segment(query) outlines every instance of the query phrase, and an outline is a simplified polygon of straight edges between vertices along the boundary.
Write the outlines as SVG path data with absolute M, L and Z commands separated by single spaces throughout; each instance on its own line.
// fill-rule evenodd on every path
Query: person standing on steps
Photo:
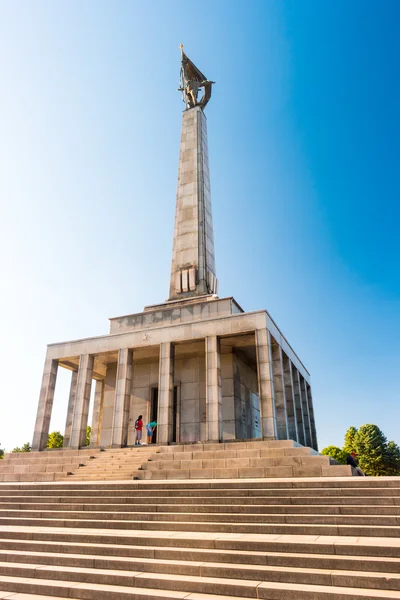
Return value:
M 356 456 L 357 456 L 355 452 L 351 452 L 347 457 L 347 461 L 346 459 L 347 464 L 352 466 L 356 471 L 359 476 L 365 476 L 365 474 L 362 470 L 357 464 L 356 460 Z
M 152 439 L 154 431 L 157 426 L 157 422 L 156 421 L 152 421 L 146 425 L 147 435 L 147 443 L 150 444 L 152 443 Z
M 141 445 L 142 433 L 143 423 L 142 419 L 142 415 L 139 415 L 136 421 L 135 422 L 135 445 Z

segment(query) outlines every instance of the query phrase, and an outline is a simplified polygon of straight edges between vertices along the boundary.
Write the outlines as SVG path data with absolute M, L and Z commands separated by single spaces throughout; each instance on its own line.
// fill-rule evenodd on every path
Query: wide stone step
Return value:
M 146 447 L 153 447 L 154 451 L 173 453 L 181 452 L 204 451 L 237 450 L 268 448 L 278 449 L 287 448 L 303 448 L 303 446 L 292 440 L 272 440 L 268 441 L 264 440 L 254 440 L 252 441 L 212 442 L 181 444 L 171 444 L 166 446 L 162 445 L 151 445 Z M 313 450 L 311 450 L 317 454 L 319 453 Z
M 97 449 L 83 448 L 78 450 L 63 449 L 47 450 L 38 452 L 34 451 L 28 452 L 18 452 L 6 454 L 3 460 L 12 461 L 40 460 L 48 459 L 53 460 L 66 457 L 70 458 L 75 457 L 79 457 L 93 455 L 101 455 L 103 452 Z
M 211 549 L 221 551 L 229 550 L 241 554 L 245 552 L 304 553 L 367 557 L 400 558 L 400 543 L 398 539 L 385 537 L 375 538 L 347 536 L 329 536 L 329 538 L 318 536 L 296 537 L 291 534 L 265 535 L 239 535 L 228 533 L 215 535 L 215 532 L 200 533 L 191 531 L 178 533 L 166 530 L 136 531 L 118 530 L 120 531 L 64 528 L 42 528 L 34 525 L 28 529 L 22 525 L 0 527 L 1 539 L 52 542 L 63 544 L 84 544 L 85 548 L 94 545 L 101 545 L 107 548 L 110 544 L 124 546 L 128 551 L 131 546 L 164 548 Z
M 168 590 L 155 590 L 142 588 L 135 590 L 131 588 L 119 587 L 116 591 L 113 586 L 104 585 L 86 584 L 78 585 L 74 584 L 51 582 L 52 586 L 61 596 L 38 594 L 33 591 L 29 594 L 23 593 L 14 593 L 0 589 L 0 599 L 9 600 L 56 600 L 69 594 L 70 600 L 94 600 L 97 598 L 100 600 L 120 600 L 125 598 L 129 600 L 181 600 L 185 599 L 190 600 L 238 600 L 237 596 L 231 596 L 208 594 L 188 594 L 185 592 L 175 592 Z M 41 583 L 33 582 L 31 587 L 35 590 L 47 587 Z M 20 583 L 24 589 L 29 588 L 29 585 L 25 581 Z M 7 586 L 9 586 L 7 577 Z
M 214 490 L 228 493 L 238 490 L 240 494 L 249 490 L 249 495 L 264 490 L 268 493 L 277 493 L 281 490 L 287 494 L 309 493 L 308 490 L 313 490 L 326 495 L 341 493 L 353 495 L 356 493 L 364 495 L 373 495 L 377 493 L 381 495 L 400 494 L 400 482 L 395 486 L 384 486 L 375 481 L 369 481 L 367 485 L 353 486 L 346 485 L 343 478 L 336 479 L 316 478 L 271 479 L 267 478 L 261 481 L 257 479 L 245 482 L 229 479 L 221 481 L 206 480 L 201 482 L 185 482 L 184 488 L 181 481 L 155 482 L 130 482 L 114 488 L 115 484 L 107 487 L 107 485 L 102 486 L 101 490 L 113 490 L 118 493 L 123 490 L 127 491 L 148 492 L 163 490 L 181 493 L 194 490 Z M 4 483 L 1 487 L 1 492 L 8 491 L 28 492 L 33 490 L 33 484 L 23 482 L 18 485 Z M 35 493 L 54 491 L 53 485 L 45 483 L 35 486 Z M 98 490 L 97 485 L 88 483 L 81 491 L 88 491 Z M 69 491 L 77 488 L 72 485 L 64 484 L 57 492 Z M 323 484 L 329 480 L 329 487 Z
M 59 473 L 66 472 L 74 468 L 77 469 L 79 468 L 79 463 L 53 465 L 48 463 L 40 465 L 22 465 L 10 466 L 3 469 L 0 473 L 7 474 L 14 473 L 18 474 L 39 473 Z
M 351 467 L 347 465 L 336 466 L 316 464 L 318 465 L 296 466 L 264 467 L 249 467 L 211 468 L 163 469 L 145 469 L 143 464 L 143 470 L 136 471 L 135 478 L 140 479 L 173 479 L 173 480 L 198 478 L 209 479 L 217 478 L 222 479 L 251 478 L 258 478 L 262 479 L 266 478 L 319 477 L 338 477 L 351 476 Z
M 79 498 L 74 502 L 40 502 L 37 498 L 35 502 L 0 502 L 0 511 L 9 510 L 28 511 L 60 511 L 62 504 L 62 510 L 72 512 L 80 511 L 107 512 L 144 513 L 148 512 L 171 513 L 224 513 L 244 515 L 260 514 L 265 515 L 284 514 L 293 515 L 299 514 L 320 515 L 353 515 L 359 518 L 366 515 L 377 516 L 392 516 L 400 520 L 400 506 L 372 506 L 320 505 L 264 504 L 244 503 L 240 501 L 236 503 L 195 503 L 180 499 L 179 504 L 167 502 L 154 501 L 150 503 L 132 502 L 101 503 L 83 502 Z M 397 524 L 394 520 L 393 524 Z
M 107 481 L 117 482 L 120 481 L 129 481 L 131 478 L 131 476 L 120 475 L 118 476 L 111 476 L 107 477 L 99 475 L 98 477 L 81 477 L 77 475 L 71 475 L 68 480 L 76 481 L 80 483 L 84 483 L 88 481 L 92 481 L 100 483 Z M 67 481 L 63 478 L 56 481 Z
M 28 463 L 32 465 L 37 464 L 67 464 L 72 462 L 75 463 L 81 460 L 99 460 L 102 455 L 101 453 L 90 452 L 83 455 L 75 455 L 53 456 L 40 453 L 34 454 L 27 460 L 13 460 L 7 459 L 7 455 L 3 462 L 8 465 L 12 464 L 15 465 L 21 462 Z M 157 454 L 154 456 L 158 456 Z
M 34 472 L 35 473 L 19 474 L 0 474 L 0 482 L 28 482 L 53 482 L 57 479 L 55 473 L 50 473 L 42 472 L 38 473 Z
M 87 482 L 89 481 L 101 483 L 107 481 L 118 482 L 127 480 L 127 481 L 131 479 L 131 475 L 126 475 L 122 474 L 117 476 L 106 476 L 102 475 L 96 476 L 90 476 L 86 477 L 84 476 L 72 475 L 68 477 L 68 480 L 72 480 L 78 482 Z M 60 481 L 66 481 L 65 477 L 57 480 Z
M 158 511 L 157 505 L 145 506 L 143 510 L 132 510 L 133 507 L 117 505 L 117 509 L 106 509 L 102 506 L 96 511 L 82 505 L 76 510 L 55 503 L 55 510 L 48 509 L 24 508 L 20 509 L 14 506 L 10 509 L 0 509 L 0 519 L 11 517 L 53 519 L 90 519 L 97 520 L 101 519 L 110 520 L 114 519 L 123 520 L 140 519 L 144 521 L 186 521 L 201 522 L 258 523 L 319 524 L 330 525 L 334 524 L 343 525 L 360 525 L 395 526 L 400 525 L 400 515 L 368 515 L 333 513 L 320 514 L 313 506 L 310 513 L 292 511 L 290 506 L 287 512 L 273 511 L 267 506 L 265 511 L 256 512 L 251 506 L 248 512 L 233 510 L 229 511 L 229 507 L 222 507 L 221 511 L 210 511 L 207 506 L 205 510 L 192 511 L 193 506 L 185 507 L 176 506 L 176 510 L 166 511 Z
M 356 507 L 361 507 L 360 515 L 364 508 L 377 510 L 383 515 L 387 509 L 396 509 L 400 504 L 400 497 L 371 497 L 367 496 L 351 497 L 344 497 L 336 496 L 328 497 L 310 496 L 293 498 L 284 496 L 243 496 L 189 496 L 179 495 L 179 505 L 225 506 L 256 506 L 260 505 L 269 506 L 305 506 L 311 509 L 311 505 L 340 507 L 344 506 L 352 510 Z M 147 505 L 156 504 L 161 506 L 171 504 L 178 506 L 174 496 L 164 496 L 144 494 L 136 494 L 116 496 L 112 495 L 95 496 L 94 494 L 64 495 L 47 494 L 43 495 L 20 496 L 16 495 L 0 495 L 0 503 L 3 509 L 7 507 L 3 504 L 16 504 L 22 508 L 32 507 L 33 504 L 40 504 L 47 503 L 61 505 L 69 504 L 102 505 L 106 504 L 115 505 Z
M 28 466 L 32 468 L 39 468 L 44 465 L 48 466 L 50 465 L 59 466 L 71 464 L 78 464 L 82 462 L 91 462 L 100 459 L 95 456 L 85 455 L 87 456 L 64 457 L 66 458 L 50 459 L 45 458 L 43 459 L 17 460 L 7 460 L 3 459 L 0 466 L 2 471 L 5 467 L 15 467 Z
M 335 494 L 337 489 L 348 490 L 352 494 L 369 493 L 374 494 L 378 491 L 383 494 L 390 494 L 392 490 L 400 491 L 400 483 L 399 478 L 390 478 L 380 477 L 376 478 L 358 477 L 350 478 L 346 477 L 337 479 L 327 478 L 309 478 L 305 480 L 300 478 L 284 478 L 269 480 L 270 479 L 248 481 L 244 482 L 230 479 L 219 482 L 214 481 L 190 482 L 183 487 L 181 481 L 157 482 L 133 482 L 124 484 L 115 488 L 114 484 L 101 486 L 101 489 L 110 490 L 174 490 L 180 492 L 188 490 L 223 490 L 228 492 L 232 490 L 249 490 L 250 494 L 254 490 L 270 490 L 273 494 L 278 490 L 284 490 L 288 493 L 296 493 L 296 490 L 309 489 L 318 489 L 318 493 Z M 22 493 L 33 489 L 37 492 L 44 491 L 55 491 L 55 487 L 51 484 L 34 485 L 29 483 L 21 483 L 17 486 L 12 484 L 0 486 L 1 491 L 13 490 Z M 79 490 L 98 490 L 98 484 L 87 484 Z M 63 484 L 56 491 L 78 489 L 73 485 Z
M 304 447 L 298 448 L 291 448 L 272 449 L 264 448 L 245 450 L 241 450 L 232 448 L 224 450 L 220 449 L 211 451 L 209 450 L 197 450 L 182 452 L 166 452 L 150 453 L 150 459 L 156 461 L 165 461 L 204 460 L 227 460 L 251 458 L 266 458 L 279 460 L 288 457 L 322 458 L 320 455 L 316 455 L 312 449 Z
M 281 458 L 243 458 L 211 459 L 168 460 L 156 461 L 153 460 L 143 464 L 143 469 L 148 470 L 195 469 L 220 469 L 240 467 L 285 467 L 290 466 L 294 467 L 321 466 L 329 466 L 330 462 L 329 457 L 323 456 L 314 457 L 306 456 L 289 456 Z
M 68 597 L 73 600 L 140 600 L 237 600 L 239 595 L 208 594 L 175 590 L 159 588 L 133 588 L 129 586 L 118 586 L 86 583 L 82 584 L 71 583 L 67 581 L 41 580 L 32 581 L 21 578 L 3 577 L 2 582 L 3 594 L 7 591 L 18 591 L 22 590 L 35 595 L 35 600 L 50 598 Z M 348 588 L 330 587 L 301 584 L 300 585 L 269 582 L 261 584 L 255 588 L 259 599 L 280 600 L 335 600 L 357 599 L 361 600 L 398 599 L 398 592 Z M 28 600 L 27 596 L 11 596 L 10 600 Z M 244 598 L 257 596 L 240 596 Z M 47 596 L 43 595 L 47 590 Z
M 124 584 L 126 580 L 134 572 L 192 576 L 202 578 L 222 578 L 252 581 L 277 581 L 289 583 L 309 583 L 328 586 L 332 585 L 365 588 L 371 587 L 381 589 L 400 590 L 400 574 L 396 572 L 360 572 L 355 570 L 356 561 L 347 563 L 345 570 L 328 568 L 312 568 L 306 564 L 307 557 L 297 557 L 298 562 L 303 558 L 303 564 L 298 567 L 287 564 L 251 565 L 247 563 L 210 562 L 206 561 L 148 558 L 142 557 L 132 558 L 98 557 L 94 558 L 77 554 L 65 555 L 32 552 L 20 553 L 14 551 L 8 554 L 0 553 L 0 575 L 12 575 L 30 577 L 37 577 L 36 571 L 38 568 L 40 578 L 43 570 L 46 578 L 52 577 L 66 579 L 80 580 L 83 572 L 86 581 L 101 583 L 108 581 L 102 571 L 112 571 L 111 577 L 115 585 Z M 51 568 L 46 569 L 41 564 Z
M 132 461 L 128 463 L 120 463 L 113 465 L 109 465 L 93 464 L 83 465 L 79 466 L 79 470 L 83 472 L 93 472 L 95 473 L 101 471 L 101 472 L 112 473 L 116 471 L 124 470 L 126 471 L 130 470 L 132 471 L 137 469 L 138 465 L 142 465 L 141 461 Z
M 161 493 L 163 497 L 176 498 L 186 497 L 199 498 L 219 497 L 224 498 L 238 497 L 259 498 L 287 498 L 293 503 L 310 501 L 317 495 L 322 501 L 337 502 L 339 498 L 341 503 L 354 502 L 360 497 L 364 503 L 370 498 L 373 503 L 378 497 L 380 501 L 399 504 L 400 489 L 392 488 L 364 488 L 360 490 L 352 488 L 335 488 L 331 489 L 310 487 L 292 488 L 270 487 L 272 482 L 238 482 L 235 488 L 229 487 L 226 482 L 213 482 L 212 488 L 207 482 L 191 480 L 184 483 L 183 489 L 176 488 L 173 482 L 164 483 L 156 482 L 128 482 L 116 485 L 116 489 L 112 489 L 109 484 L 66 484 L 60 483 L 56 490 L 52 487 L 42 486 L 25 488 L 20 490 L 18 484 L 5 490 L 0 489 L 0 496 L 31 497 L 33 492 L 38 497 L 57 497 L 66 498 L 77 495 L 88 498 L 97 497 L 106 497 L 157 498 Z M 312 482 L 307 481 L 307 485 L 312 486 Z
M 191 519 L 186 521 L 178 519 L 169 520 L 167 516 L 150 513 L 154 518 L 136 520 L 130 519 L 120 519 L 120 513 L 116 513 L 111 520 L 88 518 L 56 517 L 52 518 L 36 517 L 0 517 L 0 525 L 21 525 L 28 526 L 39 525 L 43 527 L 62 527 L 85 528 L 116 529 L 141 530 L 192 531 L 194 526 L 197 532 L 268 534 L 313 535 L 336 536 L 340 535 L 347 536 L 388 537 L 400 538 L 400 527 L 396 526 L 352 524 L 347 525 L 333 523 L 329 524 L 308 522 L 300 523 L 294 519 L 295 523 L 288 523 L 286 518 L 286 523 L 276 523 L 279 519 L 275 517 L 272 523 L 254 522 L 235 522 L 229 519 L 225 521 L 220 518 L 216 520 Z
M 128 474 L 132 479 L 132 474 L 136 471 L 137 467 L 132 466 L 124 468 L 118 467 L 114 469 L 104 470 L 100 468 L 88 468 L 82 467 L 78 469 L 75 469 L 69 472 L 70 473 L 69 477 L 71 477 L 71 474 L 76 475 L 88 476 L 92 475 L 95 476 L 103 474 L 108 476 L 109 475 L 111 476 L 115 474 L 123 475 Z M 63 473 L 64 477 L 68 473 Z
M 200 565 L 207 563 L 231 563 L 245 569 L 244 565 L 288 567 L 348 571 L 379 572 L 400 574 L 400 559 L 384 557 L 341 556 L 325 554 L 286 553 L 241 551 L 240 553 L 227 550 L 188 548 L 170 548 L 112 545 L 86 545 L 75 543 L 57 543 L 34 541 L 10 540 L 0 538 L 0 562 L 16 562 L 64 565 L 136 570 L 141 559 L 162 561 L 162 566 L 169 561 L 178 561 L 180 565 L 194 561 Z
M 127 460 L 115 461 L 110 461 L 104 462 L 98 459 L 94 459 L 89 461 L 85 461 L 85 466 L 96 467 L 108 468 L 109 469 L 120 466 L 127 466 L 131 464 L 141 464 L 143 460 L 148 459 L 145 457 L 133 457 Z
M 315 576 L 314 584 L 257 579 L 252 580 L 205 576 L 171 574 L 163 573 L 161 578 L 159 573 L 135 571 L 117 571 L 110 569 L 94 569 L 74 567 L 65 567 L 0 563 L 0 572 L 5 572 L 2 576 L 1 586 L 8 591 L 38 591 L 54 595 L 65 596 L 67 591 L 68 597 L 96 598 L 87 592 L 93 586 L 92 591 L 97 593 L 97 598 L 118 598 L 117 594 L 121 593 L 120 586 L 130 590 L 129 598 L 136 597 L 131 594 L 141 594 L 143 589 L 183 592 L 187 595 L 180 598 L 188 598 L 187 594 L 221 594 L 244 598 L 273 598 L 270 593 L 271 588 L 290 594 L 280 598 L 300 598 L 294 592 L 313 592 L 312 598 L 322 599 L 322 592 L 329 593 L 330 588 L 335 594 L 343 594 L 339 598 L 344 598 L 343 593 L 351 594 L 353 590 L 360 595 L 360 589 L 364 591 L 363 599 L 388 598 L 398 598 L 398 592 L 391 590 L 378 590 L 339 586 L 337 582 L 343 580 L 353 582 L 356 576 L 355 572 L 340 573 L 331 576 L 329 571 L 323 575 L 315 570 L 308 573 L 309 577 Z M 384 574 L 376 574 L 379 584 L 385 580 Z M 280 572 L 285 577 L 285 570 L 280 571 L 270 570 L 271 574 Z M 389 580 L 394 586 L 396 578 L 392 575 Z M 107 596 L 105 592 L 114 592 L 113 596 Z M 318 582 L 323 579 L 324 583 L 319 585 Z M 373 576 L 369 576 L 372 585 Z M 358 581 L 364 581 L 362 575 Z M 106 586 L 103 590 L 98 586 Z M 259 574 L 260 568 L 256 567 Z

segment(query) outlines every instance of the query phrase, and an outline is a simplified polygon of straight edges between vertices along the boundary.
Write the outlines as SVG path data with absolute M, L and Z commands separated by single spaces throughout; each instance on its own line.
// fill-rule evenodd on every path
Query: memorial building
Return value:
M 310 374 L 266 310 L 245 312 L 233 297 L 219 298 L 215 261 L 205 108 L 211 96 L 213 82 L 209 81 L 181 49 L 181 90 L 185 104 L 182 122 L 169 297 L 164 303 L 145 307 L 143 312 L 110 318 L 110 334 L 48 345 L 32 446 L 32 450 L 43 450 L 47 443 L 58 368 L 64 368 L 72 372 L 63 446 L 75 449 L 84 446 L 87 424 L 92 426 L 91 447 L 120 447 L 134 445 L 134 422 L 140 413 L 145 423 L 155 420 L 158 424 L 154 441 L 159 444 L 254 439 L 291 439 L 317 450 L 317 443 Z M 88 423 L 89 407 L 93 384 L 95 388 L 92 422 Z

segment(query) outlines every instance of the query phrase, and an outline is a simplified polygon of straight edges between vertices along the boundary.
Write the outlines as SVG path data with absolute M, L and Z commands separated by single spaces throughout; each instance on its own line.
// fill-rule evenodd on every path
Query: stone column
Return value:
M 71 448 L 77 449 L 85 445 L 86 431 L 88 421 L 88 417 L 92 378 L 93 372 L 94 356 L 86 354 L 80 356 L 76 393 L 75 409 L 74 411 L 70 444 Z
M 96 380 L 92 421 L 91 430 L 90 447 L 99 447 L 100 443 L 100 433 L 101 429 L 102 415 L 104 399 L 104 380 Z
M 306 389 L 308 398 L 308 402 L 310 421 L 311 432 L 312 442 L 312 447 L 316 450 L 318 450 L 318 444 L 317 439 L 315 422 L 313 404 L 311 388 L 311 386 L 306 383 Z
M 119 447 L 126 446 L 128 434 L 129 406 L 130 400 L 132 373 L 132 368 L 133 354 L 132 350 L 126 349 L 119 350 L 117 372 L 115 395 L 115 407 L 113 420 L 112 443 L 112 447 Z
M 291 362 L 288 356 L 284 353 L 282 353 L 283 358 L 284 378 L 285 392 L 287 412 L 288 426 L 288 436 L 290 440 L 298 441 L 297 421 L 295 408 L 294 397 L 294 389 L 292 373 Z
M 71 378 L 70 390 L 66 421 L 64 434 L 63 447 L 70 448 L 70 441 L 72 428 L 73 416 L 75 407 L 76 391 L 78 375 L 78 371 L 72 371 Z
M 302 400 L 303 415 L 303 419 L 305 432 L 305 442 L 306 446 L 312 447 L 313 444 L 312 439 L 311 427 L 309 414 L 308 401 L 308 397 L 306 387 L 306 382 L 300 373 L 300 384 Z
M 216 442 L 222 440 L 222 403 L 221 370 L 220 345 L 220 339 L 216 336 L 211 336 L 205 338 L 205 343 L 206 349 L 205 353 L 206 359 L 206 418 L 207 440 Z
M 158 407 L 158 415 L 157 420 L 158 426 L 157 439 L 157 443 L 162 444 L 166 444 L 173 440 L 173 404 L 174 382 L 174 348 L 171 342 L 160 343 L 159 376 Z
M 282 349 L 276 341 L 272 345 L 272 354 L 273 376 L 275 395 L 276 410 L 278 439 L 289 439 L 288 424 L 284 378 L 282 354 Z
M 298 442 L 303 445 L 306 445 L 306 438 L 304 424 L 303 412 L 302 393 L 300 383 L 300 374 L 297 368 L 292 365 L 292 372 L 293 376 L 294 388 L 295 410 L 297 418 L 298 436 Z
M 58 360 L 50 359 L 46 358 L 43 375 L 38 407 L 32 444 L 32 450 L 36 451 L 44 449 L 47 445 L 50 422 L 54 396 L 58 366 Z
M 261 427 L 262 437 L 277 438 L 277 426 L 275 400 L 275 394 L 273 382 L 270 332 L 266 329 L 255 330 L 255 336 L 257 360 L 257 366 L 258 386 L 260 402 L 261 422 Z

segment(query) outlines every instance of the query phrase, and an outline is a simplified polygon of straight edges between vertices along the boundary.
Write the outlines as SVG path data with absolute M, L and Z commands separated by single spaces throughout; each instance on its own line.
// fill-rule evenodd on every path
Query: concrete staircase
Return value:
M 78 450 L 62 449 L 47 450 L 39 452 L 19 453 L 6 454 L 4 459 L 0 461 L 0 481 L 6 482 L 31 481 L 52 481 L 73 480 L 82 481 L 111 480 L 131 480 L 134 475 L 156 450 L 151 446 L 116 449 L 82 449 Z
M 116 480 L 131 480 L 136 474 L 137 470 L 141 469 L 143 464 L 154 454 L 155 450 L 152 446 L 141 446 L 133 448 L 111 449 L 105 450 L 96 455 L 95 460 L 88 461 L 66 477 L 60 477 L 59 480 L 78 481 L 92 481 L 105 480 L 109 481 Z
M 10 453 L 5 455 L 3 460 L 0 461 L 0 481 L 12 482 L 49 481 L 55 481 L 67 477 L 67 473 L 77 471 L 80 465 L 95 459 L 100 455 L 100 450 L 85 449 L 77 450 L 58 449 L 39 452 Z
M 317 477 L 321 476 L 334 477 L 352 476 L 351 466 L 341 465 L 329 457 L 320 455 L 314 450 L 290 440 L 274 441 L 261 441 L 213 443 L 200 443 L 184 445 L 159 446 L 156 453 L 152 454 L 149 461 L 142 464 L 141 470 L 135 472 L 135 478 L 156 480 L 165 479 L 194 479 L 203 478 L 210 479 L 292 477 Z
M 276 600 L 368 600 L 400 598 L 400 478 L 320 478 L 177 481 L 79 482 L 0 484 L 0 599 L 31 600 L 63 598 L 93 600 L 226 600 L 254 598 Z
M 146 445 L 128 448 L 112 449 L 83 449 L 79 450 L 61 449 L 38 452 L 7 454 L 4 460 L 0 461 L 0 481 L 6 482 L 31 481 L 110 481 L 138 479 L 187 479 L 291 477 L 316 477 L 320 476 L 339 477 L 352 475 L 351 467 L 340 465 L 328 457 L 319 455 L 315 450 L 300 445 L 291 440 L 273 441 L 260 441 L 183 444 L 167 446 Z

